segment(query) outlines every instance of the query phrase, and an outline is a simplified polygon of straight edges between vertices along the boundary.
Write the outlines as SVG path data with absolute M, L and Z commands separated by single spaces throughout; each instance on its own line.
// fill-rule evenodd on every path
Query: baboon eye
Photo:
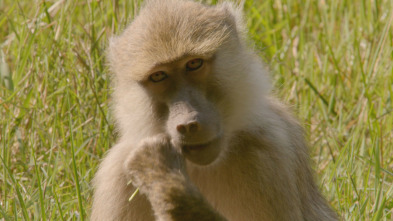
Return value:
M 155 83 L 165 80 L 168 76 L 165 72 L 161 71 L 157 71 L 159 72 L 156 72 L 152 74 L 149 76 L 149 80 Z
M 193 71 L 199 69 L 203 64 L 203 60 L 201 59 L 195 59 L 188 61 L 186 64 L 186 69 L 189 71 Z

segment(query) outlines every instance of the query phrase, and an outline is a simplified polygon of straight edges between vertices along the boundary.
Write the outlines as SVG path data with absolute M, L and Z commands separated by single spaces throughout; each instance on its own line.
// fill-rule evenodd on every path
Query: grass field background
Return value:
M 109 75 L 104 55 L 109 36 L 119 33 L 131 19 L 139 2 L 116 0 L 111 1 L 93 0 L 86 1 L 46 0 L 0 0 L 0 206 L 0 220 L 87 220 L 90 211 L 92 195 L 91 180 L 104 153 L 114 144 L 116 137 L 111 114 L 108 109 L 110 98 Z M 393 5 L 392 0 L 270 0 L 256 1 L 246 0 L 244 8 L 250 38 L 263 59 L 270 67 L 275 88 L 274 93 L 288 103 L 305 126 L 313 163 L 320 188 L 335 210 L 346 220 L 393 220 Z

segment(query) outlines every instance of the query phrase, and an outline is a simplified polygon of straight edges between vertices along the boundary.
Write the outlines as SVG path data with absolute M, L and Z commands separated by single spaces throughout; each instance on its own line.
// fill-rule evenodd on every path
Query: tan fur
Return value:
M 111 40 L 109 50 L 110 67 L 114 73 L 114 110 L 120 134 L 118 144 L 111 149 L 101 164 L 94 180 L 95 190 L 91 220 L 128 220 L 139 221 L 160 220 L 164 221 L 199 220 L 259 221 L 268 220 L 337 220 L 336 214 L 331 210 L 314 183 L 309 163 L 307 146 L 304 141 L 302 129 L 297 122 L 279 102 L 269 96 L 270 84 L 266 71 L 254 52 L 246 47 L 241 11 L 232 4 L 226 2 L 215 7 L 184 0 L 149 0 L 140 13 L 121 35 Z M 194 59 L 201 59 L 205 62 L 200 69 L 191 71 L 185 68 L 186 63 Z M 160 83 L 153 83 L 149 76 L 162 70 L 168 77 Z M 132 202 L 127 201 L 136 188 L 140 188 Z

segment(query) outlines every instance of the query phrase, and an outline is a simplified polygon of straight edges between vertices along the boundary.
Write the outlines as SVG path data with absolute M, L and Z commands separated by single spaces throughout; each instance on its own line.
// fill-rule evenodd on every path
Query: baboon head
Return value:
M 230 4 L 224 4 L 213 7 L 189 1 L 185 1 L 173 8 L 179 1 L 164 1 L 152 0 L 147 2 L 139 14 L 121 35 L 112 39 L 109 48 L 109 57 L 112 70 L 115 74 L 114 80 L 115 86 L 115 110 L 122 137 L 133 136 L 143 133 L 147 134 L 156 132 L 169 134 L 173 142 L 184 154 L 189 161 L 199 165 L 207 165 L 216 160 L 222 151 L 229 133 L 239 128 L 243 123 L 239 119 L 251 108 L 250 87 L 257 77 L 249 74 L 257 63 L 251 53 L 244 49 L 240 14 L 237 8 Z M 265 88 L 262 84 L 258 88 Z

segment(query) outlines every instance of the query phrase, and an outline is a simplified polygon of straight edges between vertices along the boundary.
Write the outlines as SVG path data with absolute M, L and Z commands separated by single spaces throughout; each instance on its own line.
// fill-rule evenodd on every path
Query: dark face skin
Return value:
M 170 136 L 175 147 L 180 148 L 185 157 L 190 161 L 199 165 L 207 165 L 216 160 L 220 153 L 221 133 L 221 125 L 218 111 L 211 101 L 209 101 L 207 93 L 207 83 L 211 78 L 211 66 L 212 58 L 186 56 L 175 61 L 158 65 L 149 72 L 148 78 L 141 82 L 143 86 L 156 102 L 163 104 L 166 108 L 167 116 L 166 126 L 167 132 Z

